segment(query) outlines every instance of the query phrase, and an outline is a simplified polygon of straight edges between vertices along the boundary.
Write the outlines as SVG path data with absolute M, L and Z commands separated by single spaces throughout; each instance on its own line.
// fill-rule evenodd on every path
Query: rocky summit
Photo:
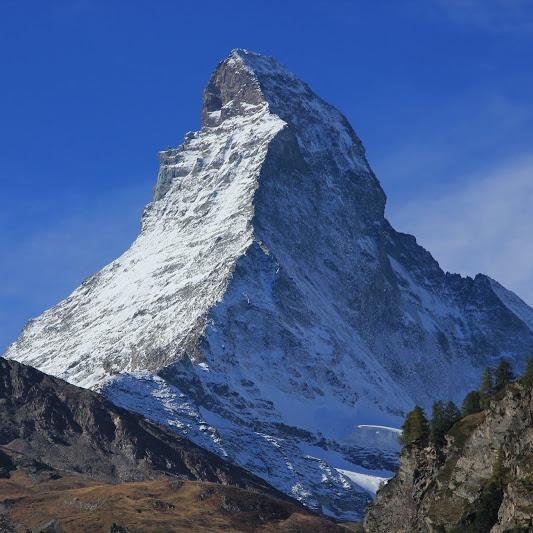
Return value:
M 439 397 L 460 401 L 465 392 L 477 386 L 482 369 L 504 355 L 519 369 L 533 349 L 533 309 L 495 281 L 482 274 L 472 278 L 446 273 L 414 237 L 395 231 L 384 217 L 386 197 L 366 158 L 364 147 L 345 117 L 271 57 L 237 49 L 218 65 L 204 92 L 201 130 L 186 134 L 183 145 L 160 153 L 161 165 L 152 201 L 145 207 L 139 236 L 124 254 L 84 282 L 70 296 L 29 323 L 5 355 L 82 386 L 98 388 L 114 402 L 168 426 L 206 448 L 262 477 L 309 507 L 341 519 L 359 519 L 377 487 L 398 465 L 394 435 L 404 413 L 416 402 L 426 406 Z

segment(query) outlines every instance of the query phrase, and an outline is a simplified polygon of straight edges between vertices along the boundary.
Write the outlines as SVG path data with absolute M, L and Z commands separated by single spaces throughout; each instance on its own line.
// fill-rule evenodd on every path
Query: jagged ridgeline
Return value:
M 363 145 L 344 116 L 272 58 L 237 49 L 216 67 L 204 93 L 201 130 L 187 134 L 181 147 L 161 152 L 161 166 L 153 199 L 145 209 L 139 236 L 124 254 L 82 284 L 69 297 L 29 323 L 5 355 L 86 387 L 99 387 L 113 401 L 175 428 L 201 445 L 241 465 L 310 506 L 341 519 L 359 519 L 380 480 L 391 475 L 398 461 L 390 436 L 415 403 L 428 407 L 436 397 L 459 400 L 476 385 L 483 368 L 505 354 L 518 368 L 533 351 L 533 311 L 516 296 L 483 274 L 470 279 L 446 273 L 414 237 L 395 231 L 384 217 L 386 197 L 366 158 Z

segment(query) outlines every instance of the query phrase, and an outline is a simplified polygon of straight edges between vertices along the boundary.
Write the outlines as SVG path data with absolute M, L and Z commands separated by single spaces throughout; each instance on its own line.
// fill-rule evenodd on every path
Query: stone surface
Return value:
M 94 392 L 79 388 L 27 366 L 0 358 L 0 532 L 37 531 L 42 532 L 85 531 L 103 532 L 190 531 L 344 531 L 343 527 L 311 513 L 260 479 L 200 448 L 188 440 L 114 405 Z
M 33 472 L 60 470 L 78 474 L 93 480 L 111 482 L 157 479 L 168 475 L 183 479 L 206 481 L 231 485 L 279 496 L 281 495 L 260 479 L 206 451 L 184 438 L 139 416 L 114 405 L 95 392 L 79 388 L 19 363 L 0 358 L 0 476 L 9 479 L 12 473 L 18 470 Z

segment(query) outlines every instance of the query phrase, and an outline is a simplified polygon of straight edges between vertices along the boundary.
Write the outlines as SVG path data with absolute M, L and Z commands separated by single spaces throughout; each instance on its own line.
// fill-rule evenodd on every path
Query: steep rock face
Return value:
M 28 324 L 6 355 L 86 387 L 97 386 L 115 402 L 170 425 L 207 448 L 242 465 L 309 505 L 341 518 L 357 518 L 368 502 L 377 478 L 387 477 L 396 464 L 394 452 L 354 443 L 349 438 L 357 424 L 398 425 L 402 415 L 415 401 L 426 405 L 437 397 L 458 399 L 478 381 L 481 368 L 503 355 L 519 364 L 533 349 L 533 311 L 523 302 L 484 275 L 472 279 L 444 273 L 433 258 L 410 236 L 396 232 L 384 218 L 385 196 L 366 159 L 362 144 L 344 117 L 273 59 L 238 49 L 218 66 L 205 91 L 201 131 L 187 134 L 182 146 L 161 153 L 161 166 L 152 202 L 145 208 L 140 235 L 127 252 L 81 285 L 70 297 Z
M 502 399 L 492 402 L 489 410 L 465 417 L 450 430 L 445 448 L 441 451 L 419 442 L 406 448 L 402 454 L 400 468 L 394 478 L 378 491 L 376 500 L 372 503 L 364 522 L 364 529 L 370 533 L 409 532 L 447 532 L 470 531 L 499 533 L 505 531 L 530 531 L 533 527 L 533 390 L 516 383 L 509 387 Z M 495 472 L 501 470 L 501 482 L 494 482 Z

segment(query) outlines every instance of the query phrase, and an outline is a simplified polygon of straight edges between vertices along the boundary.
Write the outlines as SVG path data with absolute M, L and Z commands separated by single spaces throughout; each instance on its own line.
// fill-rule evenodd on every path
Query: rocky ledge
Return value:
M 447 436 L 445 446 L 440 450 L 422 439 L 403 449 L 399 471 L 395 477 L 379 490 L 375 501 L 370 507 L 364 522 L 364 530 L 370 533 L 387 532 L 483 532 L 500 533 L 505 531 L 524 532 L 533 530 L 533 392 L 531 387 L 515 382 L 493 401 L 487 410 L 467 416 L 454 425 Z

